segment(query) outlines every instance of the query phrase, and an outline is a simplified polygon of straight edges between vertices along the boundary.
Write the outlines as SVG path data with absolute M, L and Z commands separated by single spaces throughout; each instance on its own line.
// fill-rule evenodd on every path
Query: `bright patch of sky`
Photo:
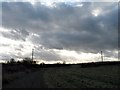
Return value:
M 18 1 L 22 2 L 20 1 L 27 2 L 25 1 L 36 2 L 118 2 L 120 0 L 1 0 L 2 2 L 6 1 L 11 2 L 18 2 L 16 1 L 20 2 Z
M 92 14 L 97 17 L 101 12 L 101 9 L 96 9 L 92 11 Z
M 87 0 L 13 0 L 14 3 L 18 1 L 22 2 L 29 1 L 33 5 L 23 4 L 12 4 L 16 6 L 18 5 L 18 11 L 11 7 L 11 11 L 8 10 L 7 4 L 3 5 L 3 8 L 7 11 L 4 11 L 3 18 L 3 27 L 0 27 L 0 56 L 1 54 L 0 60 L 2 59 L 3 60 L 12 58 L 12 57 L 18 60 L 20 60 L 26 56 L 31 57 L 31 51 L 34 47 L 35 52 L 34 57 L 35 60 L 39 60 L 41 62 L 50 63 L 66 61 L 66 63 L 73 63 L 88 62 L 101 61 L 100 50 L 104 50 L 105 52 L 104 59 L 107 60 L 117 60 L 118 56 L 117 57 L 118 53 L 114 44 L 116 41 L 116 27 L 115 27 L 117 19 L 113 18 L 118 14 L 116 14 L 117 9 L 113 9 L 110 3 L 107 4 L 103 6 L 98 6 L 103 4 L 98 4 L 92 7 L 92 3 L 80 3 L 82 2 L 89 1 Z M 58 7 L 56 6 L 56 2 L 59 3 L 59 2 L 63 2 L 66 4 L 72 6 L 70 7 L 63 7 L 59 9 L 60 10 L 54 8 Z M 35 4 L 39 1 L 42 3 L 39 5 L 44 5 L 48 7 L 50 8 L 48 8 L 40 7 Z M 21 28 L 26 28 L 20 31 L 17 25 L 21 25 L 20 29 Z M 2 0 L 2 2 L 5 1 L 11 2 L 12 0 Z M 13 17 L 13 13 L 10 12 L 14 10 L 14 16 L 16 17 Z M 109 0 L 110 1 L 108 2 L 113 1 L 114 2 L 116 0 Z M 90 52 L 95 50 L 95 53 Z M 103 0 L 100 2 L 104 1 L 108 1 L 108 0 Z M 51 13 L 51 12 L 55 12 L 56 14 Z M 23 9 L 21 6 L 19 5 L 23 5 Z M 37 8 L 33 8 L 34 5 Z M 23 14 L 26 17 L 22 17 Z M 14 29 L 15 26 L 17 30 Z M 91 1 L 95 1 L 97 0 L 93 0 Z M 83 51 L 87 51 L 87 53 L 85 52 Z M 105 56 L 106 54 L 109 56 Z M 6 28 L 4 26 L 5 24 Z M 78 7 L 80 8 L 75 8 Z M 51 8 L 53 9 L 48 9 Z M 113 35 L 112 37 L 110 36 Z

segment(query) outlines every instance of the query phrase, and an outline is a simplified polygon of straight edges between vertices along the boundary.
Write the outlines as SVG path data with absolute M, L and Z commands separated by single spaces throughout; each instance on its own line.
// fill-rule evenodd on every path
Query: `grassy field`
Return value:
M 70 67 L 53 68 L 47 69 L 47 70 L 44 75 L 45 82 L 46 82 L 49 88 L 117 88 L 120 84 L 120 82 L 119 71 L 118 71 L 120 68 L 119 66 L 108 66 L 92 67 L 82 68 L 76 65 L 74 65 Z
M 11 78 L 11 76 L 14 80 L 3 86 L 3 88 L 9 87 L 10 88 L 17 88 L 15 87 L 24 88 L 118 88 L 119 85 L 120 87 L 120 72 L 119 74 L 120 66 L 118 65 L 104 65 L 96 67 L 89 67 L 81 68 L 81 66 L 79 65 L 73 65 L 69 66 L 55 67 L 39 68 L 34 70 L 32 67 L 32 70 L 27 73 L 25 72 L 29 70 L 26 70 L 22 72 L 16 72 L 11 74 L 6 72 L 5 71 L 3 75 L 7 75 L 2 77 L 4 77 L 3 80 L 4 82 L 4 79 L 7 79 L 7 76 L 10 75 L 9 78 Z M 16 79 L 14 79 L 16 77 L 20 77 Z M 27 82 L 24 84 L 22 83 Z M 30 71 L 30 68 L 29 69 Z

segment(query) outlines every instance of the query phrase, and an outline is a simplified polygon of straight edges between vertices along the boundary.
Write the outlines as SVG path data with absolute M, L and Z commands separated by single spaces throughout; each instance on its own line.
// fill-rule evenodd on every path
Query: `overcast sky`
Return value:
M 60 61 L 73 62 L 81 62 L 96 61 L 100 61 L 100 51 L 103 51 L 105 58 L 103 59 L 108 60 L 118 60 L 118 2 L 70 2 L 70 0 L 67 1 L 69 2 L 51 2 L 46 0 L 46 2 L 32 2 L 1 2 L 2 6 L 2 14 L 0 14 L 2 19 L 2 23 L 0 27 L 0 60 L 9 60 L 10 58 L 14 58 L 18 60 L 25 57 L 31 57 L 31 51 L 33 47 L 34 49 L 34 56 L 35 60 L 43 61 L 48 62 Z M 18 0 L 13 0 L 16 1 L 20 1 Z M 108 0 L 104 0 L 102 1 L 106 1 Z

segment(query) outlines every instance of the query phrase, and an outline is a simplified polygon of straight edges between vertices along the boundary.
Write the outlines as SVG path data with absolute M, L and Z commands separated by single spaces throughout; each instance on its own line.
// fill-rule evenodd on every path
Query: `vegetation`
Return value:
M 26 83 L 25 85 L 21 84 L 26 81 L 27 82 L 27 87 L 31 86 L 32 88 L 32 82 L 34 82 L 35 86 L 33 87 L 37 87 L 36 85 L 38 85 L 39 87 L 58 88 L 115 88 L 119 87 L 120 83 L 119 71 L 120 67 L 120 62 L 101 62 L 93 63 L 95 62 L 90 63 L 74 64 L 64 64 L 67 62 L 52 64 L 46 64 L 42 62 L 42 63 L 38 65 L 33 63 L 30 58 L 24 58 L 23 61 L 15 62 L 15 61 L 11 59 L 11 60 L 12 61 L 7 64 L 3 64 L 3 69 L 2 67 L 3 74 L 3 78 L 2 83 L 3 81 L 3 87 L 6 87 L 6 85 L 13 85 L 8 87 L 14 87 L 14 83 L 12 82 L 16 81 L 15 87 L 22 85 L 25 87 L 26 87 Z M 17 80 L 21 80 L 19 82 L 19 84 Z M 40 85 L 38 84 L 38 83 L 43 83 L 41 84 Z M 42 85 L 44 86 L 40 86 Z M 28 79 L 25 79 L 26 78 Z
M 37 69 L 38 65 L 37 66 L 36 61 L 33 61 L 29 58 L 27 57 L 25 58 L 21 61 L 15 61 L 15 59 L 13 58 L 9 59 L 11 60 L 6 63 L 8 64 L 4 64 L 3 62 L 2 67 L 2 84 L 4 85 L 8 84 L 13 81 L 17 79 L 25 76 L 26 74 L 36 71 L 38 68 Z
M 120 78 L 118 72 L 118 71 L 120 68 L 120 66 L 106 66 L 94 67 L 88 68 L 90 67 L 85 68 L 81 68 L 78 64 L 78 66 L 74 65 L 70 67 L 53 68 L 47 69 L 47 71 L 46 71 L 44 76 L 45 80 L 45 81 L 47 84 L 49 88 L 117 88 L 119 86 L 120 82 Z
M 24 57 L 22 61 L 15 61 L 15 59 L 13 58 L 9 59 L 11 60 L 6 63 L 9 64 L 36 64 L 36 61 L 34 61 L 30 58 L 29 57 L 25 57 L 25 59 Z

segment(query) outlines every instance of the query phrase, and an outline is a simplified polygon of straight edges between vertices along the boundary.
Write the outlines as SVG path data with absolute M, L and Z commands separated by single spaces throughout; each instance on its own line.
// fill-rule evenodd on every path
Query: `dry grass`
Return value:
M 119 71 L 118 73 L 120 66 L 102 66 L 98 67 L 84 68 L 77 67 L 71 66 L 73 67 L 54 68 L 48 69 L 45 73 L 44 77 L 46 82 L 47 82 L 48 87 L 51 88 L 117 88 L 119 86 L 120 82 Z

